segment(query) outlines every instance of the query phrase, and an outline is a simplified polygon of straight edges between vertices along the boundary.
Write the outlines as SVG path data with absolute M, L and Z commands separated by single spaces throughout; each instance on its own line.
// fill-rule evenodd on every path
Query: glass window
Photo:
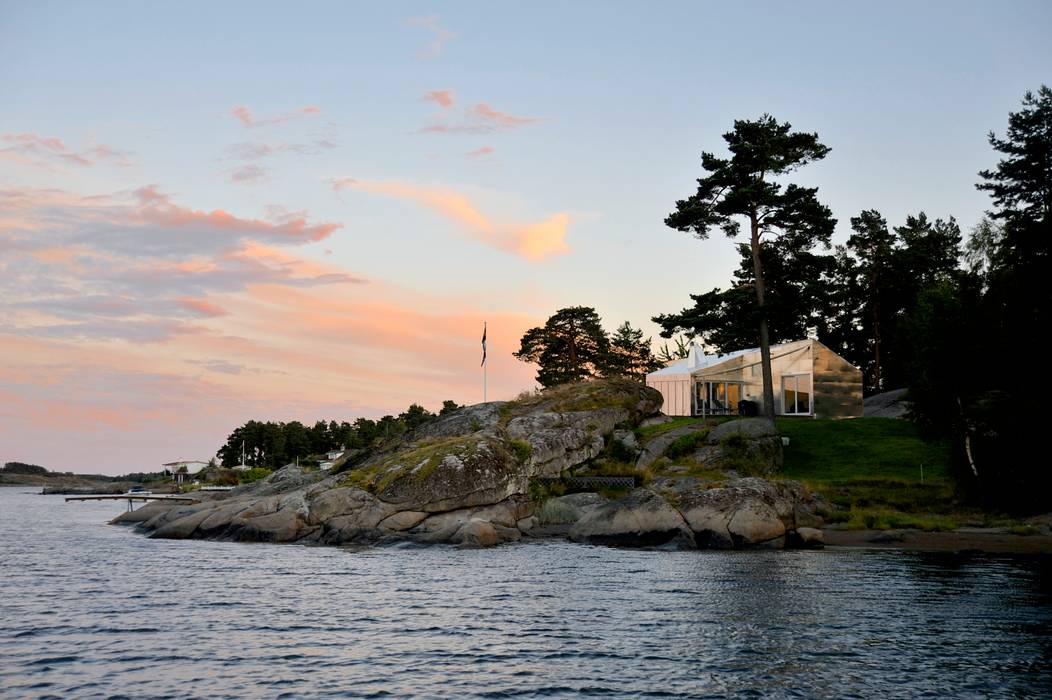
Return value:
M 783 377 L 782 381 L 783 397 L 783 412 L 787 414 L 811 414 L 811 375 L 792 375 Z

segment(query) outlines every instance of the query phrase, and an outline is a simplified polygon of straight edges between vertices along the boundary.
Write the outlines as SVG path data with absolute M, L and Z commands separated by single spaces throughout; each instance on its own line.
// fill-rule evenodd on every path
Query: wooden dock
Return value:
M 183 503 L 197 503 L 199 499 L 188 496 L 161 494 L 156 495 L 150 494 L 141 494 L 127 493 L 125 494 L 104 494 L 92 495 L 70 496 L 65 498 L 65 502 L 74 501 L 101 500 L 127 500 L 129 511 L 134 510 L 134 501 L 169 501 Z

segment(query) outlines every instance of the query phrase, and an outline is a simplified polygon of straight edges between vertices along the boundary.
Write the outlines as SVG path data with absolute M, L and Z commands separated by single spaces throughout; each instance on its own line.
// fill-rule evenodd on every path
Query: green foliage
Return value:
M 232 467 L 241 463 L 243 446 L 246 464 L 256 467 L 275 469 L 296 460 L 332 451 L 349 449 L 353 450 L 381 447 L 401 439 L 404 435 L 425 425 L 441 415 L 448 415 L 463 407 L 450 400 L 445 400 L 439 415 L 432 413 L 420 405 L 414 404 L 397 416 L 387 415 L 377 420 L 358 418 L 353 423 L 318 420 L 310 429 L 298 421 L 284 422 L 263 422 L 252 420 L 234 430 L 216 454 L 222 466 Z
M 458 404 L 454 401 L 450 400 L 444 400 L 439 415 L 442 416 L 448 415 L 457 411 L 465 406 Z
M 819 327 L 821 336 L 829 314 L 830 279 L 837 264 L 833 256 L 820 254 L 811 249 L 797 248 L 793 239 L 761 240 L 759 251 L 765 285 L 765 304 L 771 341 L 775 343 L 794 341 L 807 336 L 810 329 Z M 740 243 L 737 247 L 740 258 L 739 266 L 727 288 L 715 288 L 708 292 L 690 295 L 693 305 L 675 313 L 655 315 L 652 320 L 662 328 L 662 336 L 668 338 L 679 332 L 698 338 L 711 350 L 723 352 L 756 346 L 758 322 L 755 293 L 755 278 L 751 247 Z
M 922 464 L 926 482 L 939 481 L 948 484 L 950 477 L 950 444 L 946 441 L 925 441 L 917 426 L 907 421 L 889 418 L 860 418 L 845 420 L 785 418 L 775 420 L 779 432 L 790 439 L 790 444 L 784 448 L 784 467 L 782 473 L 786 478 L 825 482 L 852 479 L 893 479 L 909 482 L 920 482 Z
M 601 376 L 609 351 L 609 340 L 601 325 L 601 319 L 592 307 L 569 307 L 558 311 L 548 319 L 544 326 L 528 329 L 522 337 L 519 350 L 513 355 L 523 361 L 539 364 L 537 380 L 544 388 Z
M 689 416 L 682 417 L 672 417 L 667 422 L 653 424 L 643 427 L 637 427 L 634 432 L 641 440 L 646 441 L 656 436 L 680 427 L 699 424 L 705 422 L 701 419 Z
M 709 431 L 705 430 L 700 430 L 689 433 L 678 438 L 666 449 L 665 454 L 669 459 L 675 460 L 681 457 L 691 455 L 699 448 L 705 444 Z
M 530 444 L 523 440 L 515 439 L 509 441 L 509 445 L 519 464 L 527 462 L 532 452 L 532 448 Z
M 530 481 L 529 488 L 529 495 L 532 501 L 537 504 L 542 504 L 554 497 L 565 495 L 567 490 L 565 483 L 558 481 L 545 483 L 535 479 Z
M 682 336 L 678 335 L 671 338 L 676 345 L 671 349 L 668 343 L 663 343 L 657 355 L 657 359 L 666 364 L 670 363 L 676 360 L 688 357 L 689 353 L 689 348 L 692 338 L 688 336 Z M 670 334 L 676 332 L 674 327 Z
M 520 341 L 520 349 L 513 354 L 517 359 L 538 364 L 537 383 L 546 388 L 602 377 L 631 377 L 641 380 L 645 374 L 662 366 L 653 355 L 650 338 L 644 339 L 642 331 L 625 322 L 610 336 L 602 327 L 600 318 L 593 307 L 569 307 L 558 311 L 546 321 L 545 326 L 528 329 Z
M 957 520 L 950 516 L 899 512 L 895 510 L 858 508 L 852 508 L 847 511 L 840 511 L 830 515 L 827 519 L 831 522 L 840 523 L 847 529 L 862 530 L 916 529 L 928 532 L 948 531 L 956 529 L 959 525 Z
M 712 229 L 720 229 L 730 238 L 738 235 L 743 219 L 749 226 L 749 252 L 752 262 L 754 306 L 743 318 L 754 319 L 760 344 L 765 352 L 768 342 L 768 323 L 775 299 L 767 300 L 762 239 L 777 238 L 777 245 L 792 255 L 805 255 L 819 243 L 827 247 L 835 225 L 831 211 L 817 200 L 817 188 L 806 188 L 792 183 L 782 186 L 781 179 L 804 165 L 824 158 L 830 149 L 819 142 L 816 133 L 792 132 L 790 123 L 780 123 L 766 113 L 758 121 L 735 120 L 733 131 L 723 134 L 731 158 L 720 158 L 711 153 L 702 152 L 703 177 L 697 180 L 697 191 L 687 199 L 676 202 L 676 210 L 665 219 L 666 226 L 706 239 Z M 764 413 L 773 417 L 774 411 L 770 369 L 767 365 L 764 374 Z M 728 292 L 730 304 L 741 304 L 748 288 L 739 287 Z M 717 288 L 703 302 L 717 313 L 722 309 L 716 298 L 722 295 Z M 719 328 L 708 327 L 697 333 L 703 340 Z
M 221 486 L 235 486 L 239 484 L 239 479 L 238 474 L 233 470 L 221 469 L 214 473 L 209 480 L 212 485 Z
M 237 476 L 241 484 L 253 483 L 269 476 L 273 470 L 257 467 L 248 470 L 239 472 Z
M 643 339 L 643 330 L 633 328 L 626 320 L 610 337 L 609 355 L 606 360 L 603 370 L 604 376 L 612 376 L 633 377 L 641 381 L 645 378 L 646 374 L 662 367 L 663 363 L 653 355 L 650 338 Z
M 43 476 L 49 473 L 47 469 L 39 465 L 16 462 L 6 462 L 0 471 L 15 474 L 38 475 Z
M 407 450 L 401 450 L 346 473 L 343 484 L 357 486 L 375 494 L 382 492 L 397 480 L 404 478 L 422 481 L 432 474 L 447 456 L 453 456 L 463 460 L 471 459 L 477 452 L 480 441 L 477 436 L 461 436 L 420 441 Z
M 636 456 L 634 452 L 621 441 L 616 439 L 612 439 L 612 435 L 607 438 L 607 452 L 612 459 L 618 462 L 625 463 L 629 463 L 633 462 Z

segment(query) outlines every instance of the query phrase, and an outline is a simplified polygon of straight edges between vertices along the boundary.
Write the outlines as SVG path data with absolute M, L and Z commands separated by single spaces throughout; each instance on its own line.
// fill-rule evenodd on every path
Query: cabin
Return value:
M 744 349 L 720 355 L 706 355 L 700 346 L 692 345 L 687 356 L 647 375 L 646 385 L 660 391 L 664 400 L 662 412 L 671 416 L 702 416 L 739 414 L 749 401 L 762 410 L 763 381 L 759 348 Z M 862 375 L 861 370 L 816 340 L 807 339 L 770 346 L 776 415 L 822 418 L 848 418 L 863 416 Z
M 163 476 L 173 478 L 177 484 L 189 481 L 208 465 L 208 462 L 196 460 L 185 460 L 163 464 Z

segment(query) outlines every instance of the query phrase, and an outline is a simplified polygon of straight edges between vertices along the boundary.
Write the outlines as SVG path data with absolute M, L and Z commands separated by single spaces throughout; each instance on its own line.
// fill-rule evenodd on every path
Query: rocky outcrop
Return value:
M 654 437 L 644 445 L 636 463 L 636 469 L 645 470 L 663 456 L 670 446 L 680 438 L 701 431 L 705 431 L 709 428 L 703 423 L 699 423 L 669 430 Z
M 133 525 L 159 538 L 194 538 L 336 545 L 408 541 L 481 547 L 533 537 L 565 537 L 584 543 L 644 547 L 771 547 L 816 542 L 816 536 L 805 529 L 821 524 L 809 493 L 800 484 L 752 478 L 716 483 L 689 476 L 656 478 L 649 488 L 637 488 L 617 499 L 589 492 L 537 500 L 538 477 L 558 477 L 570 469 L 587 466 L 608 448 L 624 456 L 640 449 L 632 428 L 659 409 L 660 394 L 630 381 L 605 381 L 560 388 L 512 402 L 467 407 L 427 424 L 400 442 L 349 460 L 341 473 L 316 472 L 290 464 L 257 483 L 218 494 L 198 494 L 201 502 L 190 504 L 154 503 L 118 517 L 115 521 Z M 722 448 L 738 434 L 751 443 L 771 438 L 768 429 L 737 420 L 738 428 L 723 428 Z M 662 437 L 666 447 L 683 433 L 673 430 Z
M 694 459 L 709 468 L 754 475 L 771 475 L 780 471 L 783 465 L 783 447 L 781 438 L 775 425 L 765 418 L 745 418 L 725 422 L 718 425 L 707 435 L 706 444 L 695 452 Z
M 676 540 L 679 546 L 689 547 L 693 544 L 690 532 L 680 513 L 658 494 L 648 489 L 638 488 L 624 498 L 609 502 L 591 510 L 570 528 L 569 537 L 575 541 L 596 544 L 628 546 L 656 546 L 665 545 Z

